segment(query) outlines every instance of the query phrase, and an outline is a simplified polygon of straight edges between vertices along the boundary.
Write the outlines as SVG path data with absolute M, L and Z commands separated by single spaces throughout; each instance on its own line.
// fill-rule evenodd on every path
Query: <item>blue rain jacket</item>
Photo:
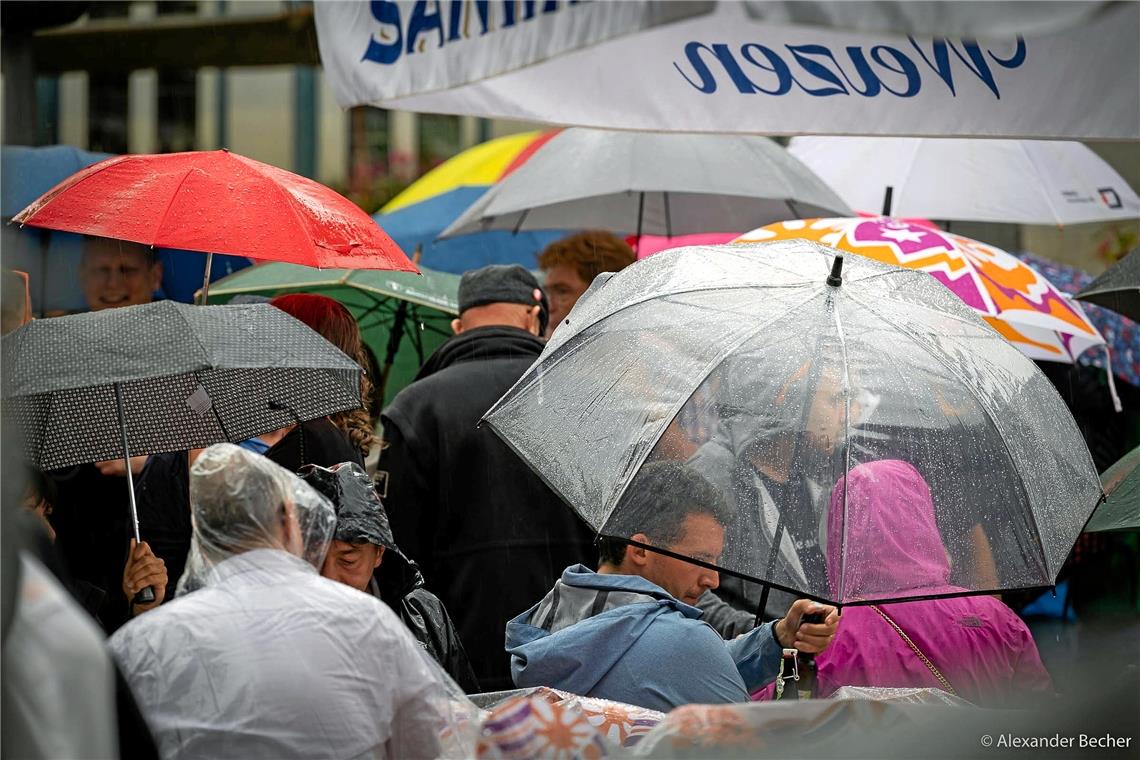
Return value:
M 664 711 L 689 703 L 717 704 L 749 701 L 749 692 L 773 681 L 780 665 L 781 649 L 774 636 L 771 622 L 726 643 L 710 626 L 700 620 L 701 610 L 680 601 L 655 584 L 639 576 L 598 574 L 581 565 L 570 566 L 541 602 L 509 622 L 506 631 L 506 649 L 512 656 L 512 677 L 518 687 L 548 686 L 581 695 L 613 700 Z

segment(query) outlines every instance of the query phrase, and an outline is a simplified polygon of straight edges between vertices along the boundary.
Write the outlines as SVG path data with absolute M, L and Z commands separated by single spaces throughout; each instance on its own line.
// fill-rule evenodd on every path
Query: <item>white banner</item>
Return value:
M 323 0 L 315 3 L 315 17 L 321 58 L 339 102 L 345 106 L 377 102 L 405 95 L 444 90 L 530 65 L 561 54 L 664 23 L 712 11 L 715 2 L 659 2 L 636 0 L 617 2 L 581 2 L 577 0 L 375 0 Z
M 766 134 L 825 134 L 1140 139 L 1140 3 L 1112 3 L 1067 29 L 1043 35 L 1012 36 L 990 41 L 909 36 L 887 32 L 851 32 L 823 26 L 780 25 L 755 19 L 742 4 L 721 2 L 715 13 L 642 31 L 571 52 L 529 52 L 535 64 L 447 89 L 432 90 L 453 73 L 427 57 L 405 56 L 405 66 L 431 69 L 402 75 L 399 88 L 414 80 L 435 84 L 402 91 L 419 93 L 401 97 L 379 95 L 392 72 L 365 58 L 358 37 L 375 34 L 375 21 L 351 32 L 332 25 L 335 16 L 318 2 L 322 58 L 343 105 L 366 104 L 413 111 L 462 114 L 604 128 Z M 513 27 L 462 42 L 506 49 L 512 35 L 529 30 L 528 45 L 546 26 L 517 24 Z M 560 7 L 549 18 L 597 7 L 617 10 L 621 2 Z M 463 59 L 477 70 L 483 57 L 472 52 Z

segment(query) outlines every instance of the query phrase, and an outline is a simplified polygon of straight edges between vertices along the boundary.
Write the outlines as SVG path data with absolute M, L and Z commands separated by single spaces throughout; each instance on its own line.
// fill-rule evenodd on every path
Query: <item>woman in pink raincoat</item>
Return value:
M 933 687 L 951 691 L 963 698 L 981 704 L 999 703 L 1026 692 L 1049 690 L 1052 685 L 1027 626 L 1005 605 L 993 596 L 971 596 L 866 606 L 854 606 L 843 609 L 840 627 L 832 646 L 816 657 L 818 696 L 825 697 L 842 685 L 886 687 Z M 846 506 L 843 510 L 844 478 L 832 492 L 828 519 L 827 546 L 828 574 L 834 598 L 846 601 L 877 596 L 944 594 L 966 590 L 949 584 L 951 568 L 935 519 L 932 499 L 926 482 L 914 467 L 900 460 L 885 460 L 856 466 L 846 476 Z

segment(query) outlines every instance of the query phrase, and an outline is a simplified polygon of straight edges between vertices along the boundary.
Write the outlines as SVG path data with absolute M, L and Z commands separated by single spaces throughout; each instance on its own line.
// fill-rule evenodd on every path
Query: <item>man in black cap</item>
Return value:
M 487 427 L 476 427 L 483 414 L 510 388 L 541 353 L 549 307 L 536 279 L 520 265 L 494 265 L 464 274 L 459 287 L 459 317 L 451 324 L 456 334 L 430 356 L 412 384 L 403 389 L 382 414 L 384 442 L 376 482 L 400 545 L 419 562 L 428 585 L 437 590 L 455 620 L 480 686 L 486 691 L 514 688 L 503 640 L 506 622 L 527 608 L 549 588 L 568 564 L 597 562 L 590 529 Z
M 415 562 L 404 554 L 395 543 L 385 510 L 365 470 L 352 461 L 328 468 L 307 464 L 298 475 L 332 503 L 336 512 L 337 522 L 321 571 L 324 577 L 343 583 L 382 600 L 392 608 L 420 644 L 467 693 L 478 692 L 479 686 L 452 621 L 441 601 L 424 587 L 424 579 Z

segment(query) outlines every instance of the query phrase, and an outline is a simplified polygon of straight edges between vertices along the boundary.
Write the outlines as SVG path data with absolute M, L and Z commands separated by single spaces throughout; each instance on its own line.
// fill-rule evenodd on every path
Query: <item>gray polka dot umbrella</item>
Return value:
M 139 539 L 129 456 L 197 448 L 224 441 L 237 442 L 302 421 L 360 406 L 360 366 L 306 325 L 268 304 L 197 306 L 163 301 L 154 303 L 31 322 L 3 338 L 3 411 L 5 423 L 17 426 L 29 464 L 45 470 L 123 457 L 127 462 L 132 524 Z

